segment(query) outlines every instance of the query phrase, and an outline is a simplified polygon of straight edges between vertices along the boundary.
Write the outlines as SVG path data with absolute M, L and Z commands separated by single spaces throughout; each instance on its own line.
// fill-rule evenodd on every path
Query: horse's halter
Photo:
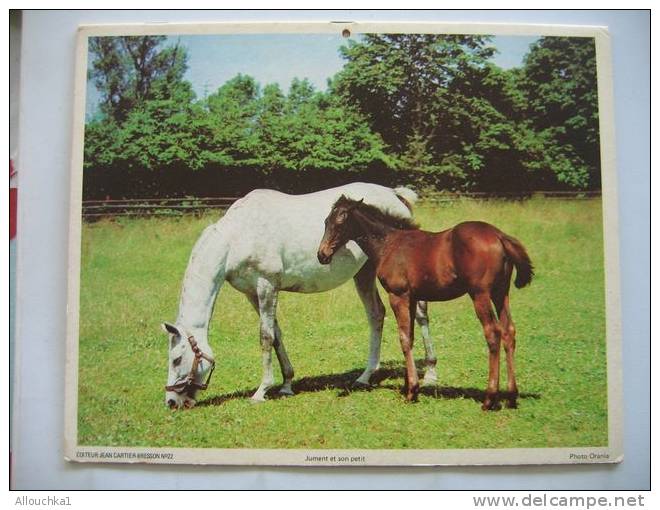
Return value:
M 191 369 L 185 379 L 172 385 L 165 386 L 165 390 L 175 392 L 179 394 L 186 393 L 189 389 L 200 390 L 207 390 L 211 377 L 215 367 L 215 360 L 210 356 L 202 352 L 193 336 L 189 336 L 188 341 L 194 354 L 194 358 Z M 201 359 L 204 359 L 210 363 L 210 369 L 205 383 L 199 383 L 195 381 L 196 372 Z

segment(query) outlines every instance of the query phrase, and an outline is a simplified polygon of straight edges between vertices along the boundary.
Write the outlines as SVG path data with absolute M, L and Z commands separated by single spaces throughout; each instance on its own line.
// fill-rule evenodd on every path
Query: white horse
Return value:
M 396 216 L 411 217 L 409 206 L 418 198 L 414 192 L 406 188 L 393 189 L 374 184 L 355 183 L 305 195 L 290 195 L 271 190 L 254 190 L 233 204 L 219 221 L 204 230 L 194 247 L 184 276 L 176 324 L 163 323 L 163 327 L 170 337 L 168 381 L 165 400 L 170 408 L 193 407 L 197 390 L 206 388 L 215 364 L 208 340 L 208 329 L 218 291 L 225 280 L 245 295 L 259 314 L 263 375 L 261 383 L 252 397 L 253 401 L 263 401 L 267 390 L 274 385 L 271 351 L 274 346 L 283 377 L 282 394 L 291 395 L 294 372 L 286 352 L 276 317 L 276 309 L 279 291 L 310 293 L 328 291 L 353 278 L 359 295 L 365 308 L 371 331 L 369 355 L 366 368 L 355 383 L 368 386 L 370 377 L 379 366 L 380 348 L 385 310 L 376 287 L 374 269 L 357 244 L 351 241 L 337 251 L 330 265 L 321 265 L 317 259 L 317 249 L 324 232 L 324 222 L 333 204 L 341 195 L 370 204 Z M 436 382 L 435 359 L 429 334 L 426 304 L 422 302 L 417 310 L 416 318 L 421 327 L 425 347 L 427 368 L 424 383 Z

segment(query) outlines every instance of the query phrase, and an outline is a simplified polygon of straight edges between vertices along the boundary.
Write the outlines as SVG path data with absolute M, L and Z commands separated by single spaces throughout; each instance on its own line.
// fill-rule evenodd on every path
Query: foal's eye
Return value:
M 175 359 L 174 358 L 173 363 L 172 361 L 173 366 L 179 366 L 182 360 L 182 356 L 180 356 Z

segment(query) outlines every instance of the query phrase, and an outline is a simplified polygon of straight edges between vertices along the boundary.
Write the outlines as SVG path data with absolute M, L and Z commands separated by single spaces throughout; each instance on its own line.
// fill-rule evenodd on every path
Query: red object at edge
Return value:
M 9 197 L 10 203 L 10 234 L 10 240 L 15 238 L 17 231 L 17 187 L 10 187 L 10 193 Z M 13 160 L 10 160 L 10 180 L 16 173 L 13 164 Z

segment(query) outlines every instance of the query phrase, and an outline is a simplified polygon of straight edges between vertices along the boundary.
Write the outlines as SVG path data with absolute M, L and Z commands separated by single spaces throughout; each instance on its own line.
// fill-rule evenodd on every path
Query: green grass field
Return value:
M 204 227 L 217 219 L 218 214 L 174 219 L 121 219 L 84 225 L 82 240 L 78 426 L 79 445 L 245 448 L 405 448 L 418 449 L 604 446 L 608 443 L 603 255 L 601 200 L 531 200 L 520 202 L 495 201 L 485 202 L 462 201 L 440 205 L 418 204 L 414 213 L 424 229 L 440 230 L 467 219 L 488 221 L 523 241 L 537 269 L 532 286 L 511 292 L 512 315 L 517 326 L 517 378 L 521 395 L 518 408 L 484 413 L 479 404 L 487 379 L 487 348 L 469 297 L 430 305 L 431 329 L 438 357 L 438 387 L 424 389 L 417 404 L 407 404 L 399 391 L 403 383 L 403 364 L 393 315 L 389 309 L 385 324 L 379 384 L 371 391 L 350 391 L 350 384 L 364 367 L 368 350 L 368 325 L 351 281 L 332 292 L 312 295 L 281 293 L 278 311 L 286 346 L 296 373 L 293 398 L 275 398 L 256 406 L 248 399 L 261 380 L 258 318 L 244 296 L 226 284 L 220 292 L 210 330 L 210 341 L 218 363 L 210 388 L 199 395 L 199 405 L 190 411 L 173 412 L 164 405 L 164 386 L 167 374 L 167 340 L 159 323 L 175 319 L 183 274 L 192 246 Z M 423 359 L 423 347 L 418 334 L 416 358 Z M 506 381 L 503 362 L 501 381 Z

